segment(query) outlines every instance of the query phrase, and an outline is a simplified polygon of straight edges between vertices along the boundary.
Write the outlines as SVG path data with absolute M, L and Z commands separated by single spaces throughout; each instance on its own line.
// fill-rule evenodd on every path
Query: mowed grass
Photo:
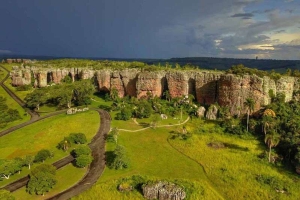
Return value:
M 266 150 L 265 146 L 255 139 L 242 139 L 234 136 L 206 131 L 208 132 L 200 134 L 195 134 L 187 141 L 177 139 L 169 141 L 173 147 L 195 160 L 203 166 L 209 179 L 213 184 L 216 189 L 217 187 L 226 199 L 283 199 L 299 199 L 300 194 L 299 190 L 300 186 L 300 180 L 298 175 L 290 175 L 290 172 L 284 170 L 284 169 L 268 163 L 267 159 L 258 158 L 262 153 L 264 154 Z M 284 193 L 277 192 L 276 189 L 281 190 L 279 186 L 272 186 L 272 182 L 268 183 L 268 180 L 264 183 L 258 181 L 260 176 L 267 177 L 271 177 L 287 189 Z M 211 130 L 214 130 L 214 125 L 210 124 L 206 125 L 205 122 L 199 120 L 189 124 L 189 128 L 192 129 L 198 126 L 210 127 Z M 222 143 L 226 145 L 225 148 L 213 148 L 208 145 L 210 143 Z
M 63 114 L 47 119 L 37 122 L 29 126 L 23 128 L 4 136 L 0 140 L 0 159 L 12 159 L 16 157 L 24 157 L 27 155 L 35 155 L 39 150 L 44 149 L 48 149 L 55 155 L 50 159 L 45 162 L 47 163 L 52 163 L 64 157 L 69 155 L 69 152 L 65 152 L 57 149 L 56 146 L 63 138 L 71 133 L 76 133 L 80 132 L 84 133 L 89 141 L 90 141 L 97 131 L 99 127 L 100 121 L 99 114 L 95 111 L 89 111 L 87 112 L 80 113 L 73 115 L 69 115 Z M 16 179 L 15 177 L 19 177 L 19 175 L 13 175 L 9 180 L 5 180 L 0 182 L 0 186 L 6 185 Z M 27 173 L 25 167 L 23 176 Z
M 69 188 L 75 184 L 83 178 L 87 170 L 87 168 L 77 168 L 75 167 L 71 164 L 68 165 L 56 171 L 56 176 L 57 184 L 49 191 L 51 192 L 46 193 L 45 196 L 39 195 L 30 195 L 30 194 L 26 192 L 26 188 L 24 187 L 12 193 L 16 200 L 39 200 L 46 199 L 52 196 Z
M 121 170 L 116 170 L 106 167 L 103 174 L 95 186 L 91 189 L 74 198 L 75 199 L 143 199 L 142 195 L 138 192 L 126 193 L 121 193 L 117 191 L 117 180 L 124 177 L 128 177 L 134 175 L 140 175 L 154 178 L 160 180 L 169 179 L 186 180 L 195 183 L 195 193 L 189 199 L 223 199 L 218 193 L 210 184 L 201 165 L 184 155 L 180 153 L 169 144 L 167 140 L 171 131 L 175 131 L 178 127 L 169 127 L 167 128 L 148 129 L 140 132 L 120 132 L 118 139 L 119 144 L 125 147 L 130 163 L 129 168 Z M 115 144 L 108 142 L 106 147 L 107 155 L 111 154 L 115 147 Z M 120 128 L 130 129 L 132 127 L 126 122 L 118 121 L 117 125 L 124 124 Z M 114 127 L 116 121 L 113 121 L 112 127 Z

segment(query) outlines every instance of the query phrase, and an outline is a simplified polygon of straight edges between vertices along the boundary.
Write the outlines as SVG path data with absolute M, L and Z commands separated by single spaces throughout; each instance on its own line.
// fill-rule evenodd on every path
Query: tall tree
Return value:
M 31 194 L 43 195 L 51 189 L 56 183 L 55 175 L 56 169 L 53 165 L 47 164 L 41 164 L 32 170 L 30 174 L 30 177 L 29 181 L 27 185 L 27 192 L 29 192 Z
M 274 131 L 273 131 L 270 133 L 265 135 L 265 142 L 267 145 L 269 149 L 269 153 L 268 158 L 269 162 L 271 162 L 271 155 L 272 147 L 274 147 L 278 145 L 280 141 L 280 135 Z
M 244 103 L 245 108 L 246 106 L 247 112 L 247 131 L 248 133 L 249 122 L 249 118 L 250 114 L 254 109 L 255 102 L 254 101 L 252 98 L 247 98 L 245 102 Z

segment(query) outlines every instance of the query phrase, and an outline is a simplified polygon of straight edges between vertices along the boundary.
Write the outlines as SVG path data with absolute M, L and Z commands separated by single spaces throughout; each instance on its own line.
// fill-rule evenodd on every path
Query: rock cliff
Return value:
M 255 75 L 247 75 L 239 76 L 222 72 L 191 70 L 174 70 L 148 71 L 137 68 L 114 70 L 109 68 L 98 70 L 87 68 L 66 68 L 58 69 L 53 67 L 45 68 L 28 67 L 23 65 L 20 67 L 14 67 L 11 73 L 12 83 L 13 86 L 27 85 L 33 83 L 38 87 L 44 87 L 53 83 L 58 84 L 68 75 L 72 81 L 83 79 L 94 79 L 97 87 L 99 91 L 109 92 L 113 89 L 117 89 L 119 97 L 123 97 L 127 95 L 141 98 L 150 94 L 160 97 L 163 95 L 164 91 L 168 90 L 172 98 L 190 94 L 194 95 L 197 101 L 204 105 L 209 105 L 217 103 L 221 106 L 228 106 L 231 114 L 239 115 L 245 112 L 244 105 L 246 98 L 252 98 L 255 102 L 255 106 L 254 111 L 271 102 L 270 93 L 271 89 L 274 95 L 282 91 L 286 96 L 286 101 L 292 100 L 293 92 L 300 89 L 300 82 L 299 78 L 289 77 L 284 76 L 276 81 L 268 77 L 259 77 Z

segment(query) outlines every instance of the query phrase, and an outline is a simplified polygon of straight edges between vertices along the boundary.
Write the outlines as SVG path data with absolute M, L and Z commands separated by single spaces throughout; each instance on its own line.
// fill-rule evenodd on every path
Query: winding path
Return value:
M 110 124 L 111 118 L 108 112 L 100 109 L 97 109 L 101 119 L 99 128 L 96 134 L 89 145 L 92 151 L 93 160 L 89 167 L 87 174 L 83 178 L 82 180 L 72 187 L 48 199 L 68 199 L 74 196 L 79 194 L 89 188 L 98 180 L 102 173 L 105 167 L 105 141 L 107 133 L 110 131 Z M 28 112 L 31 116 L 31 120 L 0 132 L 0 137 L 38 121 L 60 114 L 65 112 L 65 110 L 54 112 L 48 115 L 41 117 L 34 111 L 29 110 Z M 30 177 L 27 176 L 5 186 L 0 189 L 5 189 L 12 192 L 26 185 Z M 25 106 L 24 102 L 5 86 L 4 82 L 6 81 L 10 74 L 7 74 L 5 78 L 1 80 L 0 84 L 4 89 L 18 104 L 24 108 Z M 71 155 L 70 155 L 52 164 L 58 169 L 72 162 L 75 158 Z M 0 66 L 3 69 L 9 73 L 9 72 L 5 67 Z

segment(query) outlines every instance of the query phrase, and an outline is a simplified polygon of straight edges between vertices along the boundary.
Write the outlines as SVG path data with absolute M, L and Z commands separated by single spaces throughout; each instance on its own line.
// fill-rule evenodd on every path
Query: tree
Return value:
M 116 144 L 117 144 L 119 133 L 119 132 L 118 128 L 114 127 L 115 128 L 112 128 L 110 133 L 112 134 L 113 139 Z
M 265 142 L 267 145 L 269 149 L 269 157 L 268 155 L 269 159 L 268 159 L 270 163 L 271 161 L 271 155 L 272 147 L 274 147 L 278 145 L 280 141 L 280 135 L 273 131 L 269 134 L 266 134 L 265 137 Z
M 90 155 L 91 153 L 91 149 L 86 145 L 82 145 L 80 146 L 73 151 L 73 154 L 76 158 L 82 155 Z
M 12 175 L 18 172 L 22 169 L 22 164 L 21 164 L 19 159 L 15 159 L 13 160 L 7 160 L 1 165 L 0 174 L 1 178 L 9 179 L 11 175 Z
M 47 164 L 41 164 L 32 170 L 29 176 L 30 176 L 29 183 L 28 181 L 27 188 L 27 192 L 29 192 L 31 194 L 43 195 L 51 189 L 56 183 L 57 182 L 55 178 L 56 169 L 53 165 Z
M 93 161 L 93 157 L 90 155 L 81 155 L 75 159 L 75 165 L 80 168 L 83 168 L 87 166 Z
M 70 143 L 71 142 L 77 144 L 83 144 L 87 142 L 87 139 L 84 133 L 71 133 L 69 136 Z
M 62 149 L 62 150 L 66 151 L 70 148 L 68 147 L 71 147 L 71 142 L 70 137 L 64 137 L 64 139 L 60 142 L 58 143 L 57 147 L 58 149 Z
M 45 149 L 43 149 L 39 151 L 36 155 L 34 159 L 34 162 L 44 162 L 46 159 L 51 157 L 52 155 L 50 151 Z
M 154 114 L 151 118 L 151 126 L 152 128 L 156 128 L 157 124 L 160 120 L 161 119 L 160 115 L 156 114 Z
M 0 199 L 5 200 L 15 200 L 15 197 L 11 194 L 12 193 L 4 189 L 0 189 Z
M 244 101 L 244 105 L 247 109 L 247 131 L 248 133 L 249 119 L 250 114 L 254 109 L 254 107 L 255 103 L 253 99 L 251 98 L 247 98 L 245 102 Z
M 128 163 L 129 163 L 127 158 L 126 156 L 126 152 L 124 147 L 119 145 L 117 145 L 113 153 L 114 157 L 113 161 L 111 165 L 111 168 L 116 169 L 116 170 L 126 168 L 128 167 Z
M 31 93 L 27 94 L 25 98 L 26 106 L 30 108 L 37 108 L 35 109 L 39 110 L 40 105 L 46 102 L 49 98 L 50 94 L 48 88 L 40 88 L 35 90 Z
M 276 126 L 276 121 L 272 116 L 268 115 L 263 115 L 262 119 L 263 131 L 266 136 L 267 132 L 267 131 Z
M 34 160 L 34 156 L 30 155 L 28 155 L 23 159 L 24 165 L 28 166 L 28 167 L 30 171 L 31 165 L 32 165 Z
M 75 164 L 76 166 L 81 168 L 86 166 L 90 164 L 92 162 L 93 158 L 91 155 L 91 148 L 90 150 L 89 146 L 79 146 L 78 148 L 73 151 L 73 154 L 75 158 Z

